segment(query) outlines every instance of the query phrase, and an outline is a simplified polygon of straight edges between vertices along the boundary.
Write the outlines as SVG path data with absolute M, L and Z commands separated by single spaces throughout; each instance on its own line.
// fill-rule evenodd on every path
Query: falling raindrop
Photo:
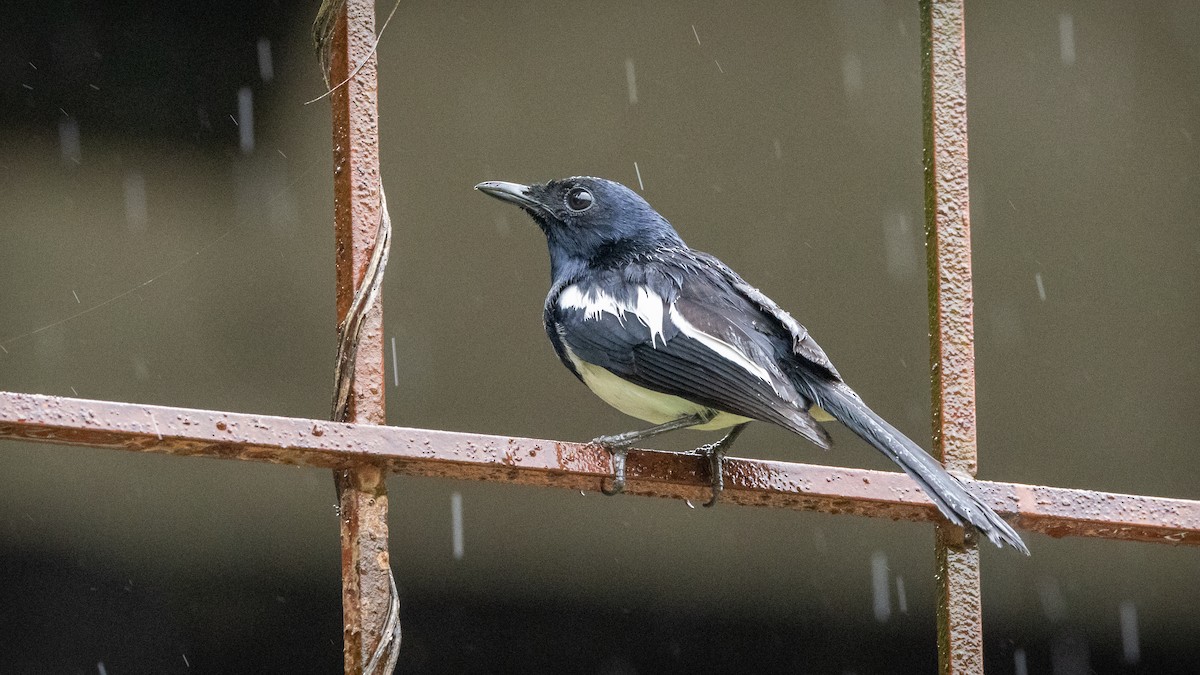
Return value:
M 1061 14 L 1059 18 L 1060 55 L 1063 66 L 1072 66 L 1076 59 L 1075 36 L 1073 21 L 1073 16 L 1070 14 Z
M 1043 281 L 1042 274 L 1038 271 L 1035 275 L 1035 281 L 1038 293 L 1039 299 L 1044 302 L 1046 299 L 1046 294 Z
M 860 59 L 855 53 L 847 53 L 843 55 L 842 64 L 843 83 L 846 94 L 851 98 L 857 98 L 862 91 L 863 87 L 863 79 L 862 64 Z
M 887 556 L 881 551 L 877 551 L 872 555 L 871 564 L 872 577 L 873 609 L 875 619 L 882 624 L 890 620 L 891 612 L 890 597 L 888 581 Z
M 634 163 L 635 171 L 637 178 L 639 186 L 639 190 L 644 191 L 644 186 L 640 172 L 640 167 L 639 169 L 638 165 L 636 161 Z
M 394 381 L 395 386 L 399 388 L 398 364 L 395 335 L 391 337 L 391 350 Z
M 1140 661 L 1140 643 L 1137 608 L 1132 601 L 1127 600 L 1121 603 L 1119 610 L 1119 618 L 1124 659 L 1125 663 L 1133 665 Z
M 1039 582 L 1038 593 L 1045 616 L 1053 622 L 1059 622 L 1066 617 L 1067 610 L 1065 600 L 1057 580 L 1050 578 L 1044 578 Z
M 146 189 L 144 177 L 139 172 L 131 172 L 126 175 L 124 181 L 124 196 L 126 220 L 130 230 L 137 233 L 144 232 L 148 223 L 148 215 L 146 197 Z
M 895 580 L 897 599 L 897 607 L 899 612 L 903 614 L 907 614 L 907 597 L 905 583 L 903 577 L 899 575 L 896 575 Z
M 69 164 L 81 164 L 81 146 L 80 129 L 76 120 L 65 116 L 59 123 L 60 150 L 63 161 Z
M 699 46 L 701 43 L 700 38 L 699 38 L 697 30 L 694 24 L 692 24 L 691 27 L 697 43 Z
M 157 439 L 161 441 L 163 437 L 155 419 L 152 413 L 147 413 L 152 424 L 153 429 Z
M 1027 654 L 1023 648 L 1017 648 L 1014 652 L 1013 656 L 1014 660 L 1014 669 L 1015 675 L 1028 675 Z
M 782 147 L 780 139 L 774 139 L 773 144 L 774 152 L 776 159 L 782 159 Z
M 238 116 L 236 120 L 239 132 L 239 139 L 241 151 L 245 154 L 250 154 L 254 149 L 253 91 L 248 87 L 242 87 L 238 92 Z
M 888 273 L 893 277 L 899 279 L 911 278 L 918 274 L 921 267 L 921 244 L 918 242 L 915 229 L 909 216 L 904 213 L 891 213 L 886 216 L 884 226 L 886 259 Z
M 635 66 L 631 58 L 625 59 L 625 65 L 629 103 L 632 105 L 637 104 L 638 100 L 636 79 Z
M 813 545 L 816 550 L 822 552 L 827 552 L 829 548 L 828 542 L 821 528 L 814 528 L 813 533 Z
M 453 492 L 451 496 L 452 542 L 453 556 L 455 560 L 462 560 L 464 553 L 463 516 L 462 496 L 460 492 Z
M 257 41 L 257 47 L 258 65 L 261 79 L 265 82 L 270 82 L 273 78 L 273 60 L 270 39 L 263 37 Z

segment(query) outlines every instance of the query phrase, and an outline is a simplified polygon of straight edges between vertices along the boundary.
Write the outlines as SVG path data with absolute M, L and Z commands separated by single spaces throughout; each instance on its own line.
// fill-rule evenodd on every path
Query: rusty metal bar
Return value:
M 291 418 L 0 392 L 0 439 L 6 439 L 336 469 L 367 464 L 391 473 L 479 480 L 579 490 L 599 490 L 603 479 L 611 478 L 611 458 L 605 450 L 578 443 Z M 974 485 L 986 502 L 1003 515 L 1016 514 L 1015 527 L 1056 537 L 1077 536 L 1200 547 L 1200 501 L 1138 496 L 977 480 Z M 941 517 L 917 485 L 903 473 L 727 458 L 724 503 L 797 509 L 914 521 L 938 521 Z M 694 455 L 648 451 L 631 451 L 628 467 L 630 493 L 667 498 L 705 500 L 711 491 L 706 461 Z
M 331 94 L 334 168 L 337 311 L 338 326 L 346 326 L 354 297 L 364 284 L 381 218 L 382 201 L 379 162 L 374 0 L 345 0 L 336 14 L 328 59 L 328 80 L 335 85 Z M 338 490 L 342 554 L 344 665 L 345 673 L 363 673 L 382 641 L 392 640 L 390 631 L 385 631 L 393 601 L 387 523 L 388 500 L 384 467 L 376 463 L 356 462 L 334 472 Z M 363 319 L 346 416 L 347 421 L 385 425 L 382 311 L 377 301 Z
M 921 0 L 924 124 L 925 209 L 929 280 L 931 352 L 933 395 L 934 452 L 950 470 L 974 476 L 977 468 L 972 283 L 969 214 L 964 15 L 962 0 Z M 942 674 L 983 673 L 983 651 L 978 542 L 964 538 L 962 529 L 939 523 L 936 529 L 936 558 L 938 586 L 939 669 Z

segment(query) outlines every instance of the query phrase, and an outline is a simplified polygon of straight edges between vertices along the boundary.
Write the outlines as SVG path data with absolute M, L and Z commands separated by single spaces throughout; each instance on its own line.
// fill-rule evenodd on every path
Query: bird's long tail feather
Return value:
M 970 524 L 998 546 L 1007 544 L 1027 555 L 1029 551 L 1021 538 L 1009 524 L 971 492 L 968 487 L 949 474 L 937 460 L 875 413 L 845 383 L 805 381 L 805 385 L 823 409 L 902 468 L 924 491 L 952 523 L 959 525 Z

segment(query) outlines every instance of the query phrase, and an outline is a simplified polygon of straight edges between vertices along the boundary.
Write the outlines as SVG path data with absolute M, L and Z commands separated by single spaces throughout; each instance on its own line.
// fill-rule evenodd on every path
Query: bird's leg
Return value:
M 745 422 L 733 427 L 727 435 L 717 442 L 699 447 L 694 451 L 708 458 L 710 466 L 710 473 L 712 477 L 712 496 L 709 501 L 704 504 L 705 508 L 715 506 L 724 487 L 723 483 L 722 460 L 729 448 L 749 423 Z
M 591 444 L 599 445 L 610 452 L 613 457 L 614 476 L 611 489 L 601 488 L 602 493 L 610 496 L 623 492 L 625 485 L 625 467 L 628 448 L 635 443 L 648 439 L 666 432 L 702 424 L 711 420 L 715 414 L 707 411 L 685 416 L 644 429 L 608 436 L 600 436 L 592 440 Z

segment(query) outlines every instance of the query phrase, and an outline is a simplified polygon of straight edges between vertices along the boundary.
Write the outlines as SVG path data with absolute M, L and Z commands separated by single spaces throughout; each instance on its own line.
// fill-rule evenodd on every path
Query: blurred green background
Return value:
M 399 362 L 387 364 L 390 424 L 577 440 L 638 426 L 596 399 L 557 363 L 540 325 L 548 268 L 542 234 L 518 211 L 472 192 L 479 180 L 535 181 L 586 173 L 632 184 L 697 248 L 715 253 L 805 322 L 851 384 L 882 414 L 916 439 L 929 438 L 929 375 L 923 241 L 919 25 L 916 1 L 842 0 L 812 3 L 402 3 L 379 45 L 382 170 L 396 233 L 384 298 L 386 339 L 395 341 Z M 0 50 L 0 390 L 319 418 L 327 416 L 335 352 L 330 117 L 319 71 L 307 37 L 316 2 L 86 3 L 55 0 L 6 12 Z M 1197 499 L 1200 300 L 1200 5 L 1187 0 L 1079 2 L 968 1 L 967 37 L 981 478 Z M 746 508 L 691 509 L 681 502 L 403 477 L 390 479 L 393 562 L 403 601 L 402 672 L 709 672 L 929 673 L 936 667 L 932 528 L 926 525 Z M 4 442 L 0 456 L 0 673 L 335 672 L 340 668 L 339 544 L 328 471 Z M 1200 554 L 1195 549 L 1026 535 L 1033 557 L 983 550 L 985 652 L 990 673 L 1200 673 Z M 890 469 L 888 462 L 839 427 L 827 454 L 782 431 L 757 424 L 736 452 L 754 457 Z M 452 546 L 451 502 L 462 499 L 463 555 Z M 662 446 L 682 450 L 713 436 L 680 432 Z

